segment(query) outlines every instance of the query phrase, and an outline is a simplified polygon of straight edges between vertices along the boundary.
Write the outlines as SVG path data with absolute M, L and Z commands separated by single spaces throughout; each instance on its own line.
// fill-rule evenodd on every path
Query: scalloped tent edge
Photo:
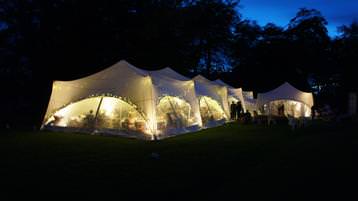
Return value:
M 145 114 L 147 118 L 147 123 L 155 135 L 157 130 L 156 107 L 161 97 L 166 95 L 179 97 L 190 103 L 194 115 L 195 121 L 200 128 L 202 125 L 199 107 L 195 91 L 194 81 L 182 76 L 182 80 L 172 78 L 176 72 L 168 68 L 165 70 L 171 74 L 159 74 L 154 71 L 148 71 L 140 69 L 130 64 L 124 60 L 122 60 L 94 74 L 77 79 L 68 81 L 54 81 L 51 94 L 46 113 L 43 119 L 42 128 L 44 128 L 46 122 L 54 113 L 65 106 L 83 99 L 95 95 L 117 97 L 123 97 L 127 98 Z M 182 130 L 174 131 L 179 134 L 190 131 Z M 175 76 L 180 78 L 180 73 Z

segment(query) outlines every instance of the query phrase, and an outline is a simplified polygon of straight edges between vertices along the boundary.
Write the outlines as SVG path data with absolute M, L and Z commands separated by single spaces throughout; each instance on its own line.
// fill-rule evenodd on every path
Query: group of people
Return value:
M 233 100 L 230 106 L 230 112 L 231 120 L 238 120 L 243 112 L 243 108 L 241 103 L 239 100 L 236 104 Z

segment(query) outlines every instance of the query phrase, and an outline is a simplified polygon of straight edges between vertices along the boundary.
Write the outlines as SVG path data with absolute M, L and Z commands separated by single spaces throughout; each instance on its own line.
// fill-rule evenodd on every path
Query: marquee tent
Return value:
M 227 84 L 221 80 L 220 79 L 216 79 L 218 80 L 215 80 L 215 83 L 219 84 L 219 85 L 227 87 L 228 93 L 228 105 L 229 105 L 234 101 L 235 103 L 239 101 L 239 99 L 241 103 L 243 108 L 243 111 L 246 112 L 246 104 L 242 93 L 242 89 L 240 88 L 235 88 Z
M 260 108 L 264 114 L 277 115 L 282 115 L 289 116 L 297 118 L 302 117 L 309 117 L 311 114 L 311 108 L 313 105 L 313 97 L 312 93 L 304 92 L 297 89 L 288 83 L 286 82 L 274 90 L 264 93 L 258 93 L 257 103 Z
M 197 96 L 199 101 L 200 111 L 202 119 L 203 125 L 209 127 L 224 123 L 228 118 L 230 113 L 229 111 L 227 95 L 227 87 L 223 86 L 211 81 L 200 75 L 198 75 L 192 79 L 195 81 L 195 88 Z
M 150 139 L 155 135 L 165 137 L 174 134 L 178 134 L 198 129 L 202 125 L 198 102 L 196 98 L 194 82 L 190 80 L 183 81 L 171 78 L 157 71 L 147 71 L 139 69 L 130 64 L 125 61 L 120 61 L 112 66 L 95 74 L 79 79 L 71 81 L 54 81 L 52 92 L 42 128 L 86 132 L 100 132 L 126 135 L 132 137 L 140 137 Z

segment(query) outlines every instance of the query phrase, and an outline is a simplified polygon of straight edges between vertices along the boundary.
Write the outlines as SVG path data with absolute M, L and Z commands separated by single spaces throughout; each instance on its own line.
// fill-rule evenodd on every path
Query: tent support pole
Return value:
M 94 125 L 94 129 L 97 128 L 97 124 L 98 116 L 99 111 L 102 104 L 103 98 L 103 97 L 102 95 L 99 103 L 95 114 Z

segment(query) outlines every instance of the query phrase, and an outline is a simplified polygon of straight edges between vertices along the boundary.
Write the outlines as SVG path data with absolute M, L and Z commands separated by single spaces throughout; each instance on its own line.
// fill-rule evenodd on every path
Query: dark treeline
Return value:
M 1 101 L 4 111 L 1 116 L 1 127 L 6 124 L 39 125 L 46 108 L 53 80 L 71 80 L 91 74 L 107 67 L 123 58 L 138 67 L 151 70 L 169 66 L 181 73 L 188 76 L 200 73 L 212 79 L 219 77 L 234 86 L 260 92 L 272 89 L 285 81 L 289 81 L 300 89 L 314 91 L 317 95 L 316 99 L 318 104 L 328 103 L 334 106 L 345 106 L 346 91 L 357 91 L 354 79 L 354 69 L 358 55 L 358 23 L 353 23 L 339 28 L 341 35 L 335 38 L 330 38 L 326 29 L 327 21 L 318 10 L 301 8 L 284 29 L 271 23 L 261 27 L 255 21 L 243 20 L 240 14 L 240 2 L 236 0 L 118 0 L 87 1 L 72 0 L 0 0 L 0 72 L 3 95 Z

